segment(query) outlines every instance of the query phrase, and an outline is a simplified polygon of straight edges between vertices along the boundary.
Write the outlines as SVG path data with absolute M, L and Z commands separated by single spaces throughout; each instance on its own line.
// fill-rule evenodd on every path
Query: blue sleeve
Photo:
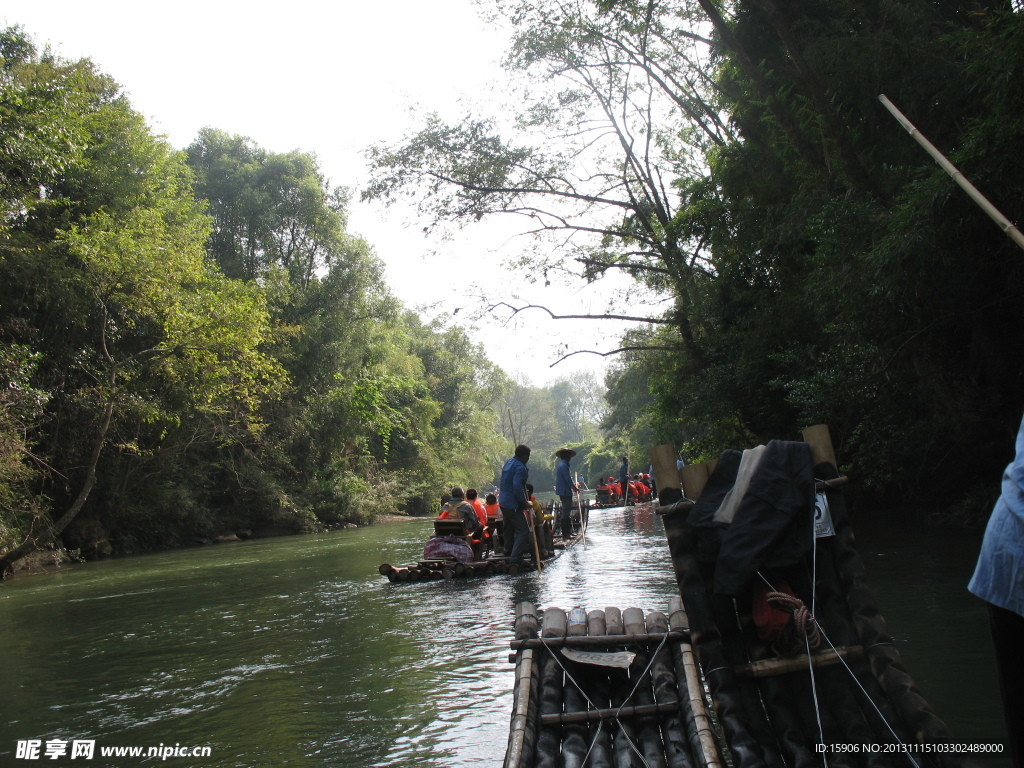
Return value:
M 518 506 L 518 508 L 524 508 L 528 506 L 528 500 L 526 494 L 525 487 L 528 477 L 528 469 L 524 464 L 520 464 L 515 470 L 513 477 L 513 489 Z
M 571 488 L 572 484 L 572 480 L 569 465 L 564 462 L 559 462 L 557 469 L 557 473 L 558 477 L 556 478 L 560 487 Z

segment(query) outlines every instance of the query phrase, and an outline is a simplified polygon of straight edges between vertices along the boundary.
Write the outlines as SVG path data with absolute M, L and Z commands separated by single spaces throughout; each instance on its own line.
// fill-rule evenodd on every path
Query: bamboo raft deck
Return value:
M 727 762 L 730 768 L 965 768 L 979 765 L 971 754 L 958 751 L 956 740 L 922 695 L 905 668 L 867 584 L 863 564 L 857 552 L 827 427 L 820 425 L 803 432 L 813 470 L 805 475 L 807 488 L 824 496 L 831 518 L 831 534 L 816 536 L 819 508 L 805 510 L 809 551 L 774 571 L 760 564 L 751 587 L 730 595 L 713 590 L 720 544 L 692 510 L 716 468 L 716 462 L 675 470 L 675 452 L 670 445 L 653 449 L 650 455 L 660 482 L 658 514 L 662 517 L 680 596 L 671 602 L 667 614 L 610 608 L 589 613 L 548 608 L 540 617 L 529 603 L 518 606 L 514 629 L 515 689 L 505 768 L 572 766 L 720 768 Z M 795 646 L 784 647 L 758 633 L 756 583 L 785 576 L 799 605 L 791 611 L 811 618 Z M 637 655 L 625 670 L 584 664 L 567 651 L 576 647 L 608 653 L 628 649 Z M 786 619 L 788 631 L 798 624 L 792 615 Z M 820 634 L 820 646 L 813 648 L 811 634 Z
M 655 611 L 645 614 L 640 608 L 591 610 L 575 609 L 568 614 L 560 608 L 548 608 L 540 614 L 530 602 L 517 605 L 513 641 L 515 676 L 513 711 L 504 768 L 543 768 L 547 766 L 608 766 L 653 765 L 682 768 L 723 766 L 706 707 L 682 602 L 678 597 L 669 604 L 667 613 Z M 593 662 L 626 661 L 622 652 L 635 654 L 628 667 L 615 667 Z

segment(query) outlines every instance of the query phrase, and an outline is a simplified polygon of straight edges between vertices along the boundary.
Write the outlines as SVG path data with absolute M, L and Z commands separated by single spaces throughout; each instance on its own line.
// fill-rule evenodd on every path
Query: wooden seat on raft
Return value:
M 466 529 L 464 520 L 460 519 L 436 519 L 434 522 L 434 536 L 453 536 L 465 538 L 468 540 L 469 536 Z

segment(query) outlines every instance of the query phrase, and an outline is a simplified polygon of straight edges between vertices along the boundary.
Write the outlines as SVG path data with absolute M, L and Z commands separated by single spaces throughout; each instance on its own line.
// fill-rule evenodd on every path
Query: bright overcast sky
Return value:
M 415 127 L 411 106 L 457 119 L 475 102 L 501 90 L 501 73 L 497 65 L 506 45 L 502 31 L 484 25 L 472 0 L 393 0 L 389 2 L 298 0 L 274 4 L 185 0 L 166 4 L 136 0 L 48 1 L 0 5 L 0 21 L 22 25 L 40 46 L 48 44 L 65 59 L 88 57 L 124 87 L 136 109 L 177 148 L 185 148 L 205 126 L 247 136 L 271 152 L 298 150 L 315 153 L 332 184 L 354 189 L 349 229 L 365 238 L 387 266 L 392 291 L 410 307 L 440 303 L 451 308 L 475 284 L 497 298 L 521 297 L 564 313 L 601 312 L 606 302 L 600 295 L 559 286 L 530 285 L 499 267 L 524 239 L 510 239 L 508 224 L 477 225 L 457 233 L 451 241 L 424 238 L 421 231 L 426 222 L 410 221 L 410 213 L 358 203 L 358 192 L 367 179 L 364 149 L 380 141 L 394 141 Z M 602 375 L 608 358 L 580 354 L 552 369 L 559 343 L 574 349 L 614 349 L 620 325 L 597 321 L 552 321 L 536 309 L 522 315 L 514 327 L 482 324 L 473 336 L 510 375 L 520 371 L 540 385 L 584 367 Z

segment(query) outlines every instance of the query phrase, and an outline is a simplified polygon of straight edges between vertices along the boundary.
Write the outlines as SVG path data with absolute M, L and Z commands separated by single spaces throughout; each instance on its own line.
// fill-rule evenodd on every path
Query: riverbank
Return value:
M 240 537 L 236 535 L 228 535 L 210 539 L 195 540 L 185 545 L 174 547 L 166 547 L 148 552 L 117 555 L 110 554 L 98 557 L 81 557 L 63 547 L 36 551 L 27 555 L 16 562 L 11 570 L 0 582 L 28 576 L 50 574 L 65 570 L 72 565 L 99 560 L 115 560 L 120 558 L 178 550 L 186 550 L 215 545 L 243 541 L 252 538 L 273 538 L 294 536 L 312 535 L 329 531 L 293 532 L 283 531 L 275 535 L 255 537 Z M 397 514 L 386 514 L 376 517 L 371 523 L 360 525 L 349 523 L 334 527 L 331 531 L 371 527 L 377 525 L 388 525 L 428 518 Z

